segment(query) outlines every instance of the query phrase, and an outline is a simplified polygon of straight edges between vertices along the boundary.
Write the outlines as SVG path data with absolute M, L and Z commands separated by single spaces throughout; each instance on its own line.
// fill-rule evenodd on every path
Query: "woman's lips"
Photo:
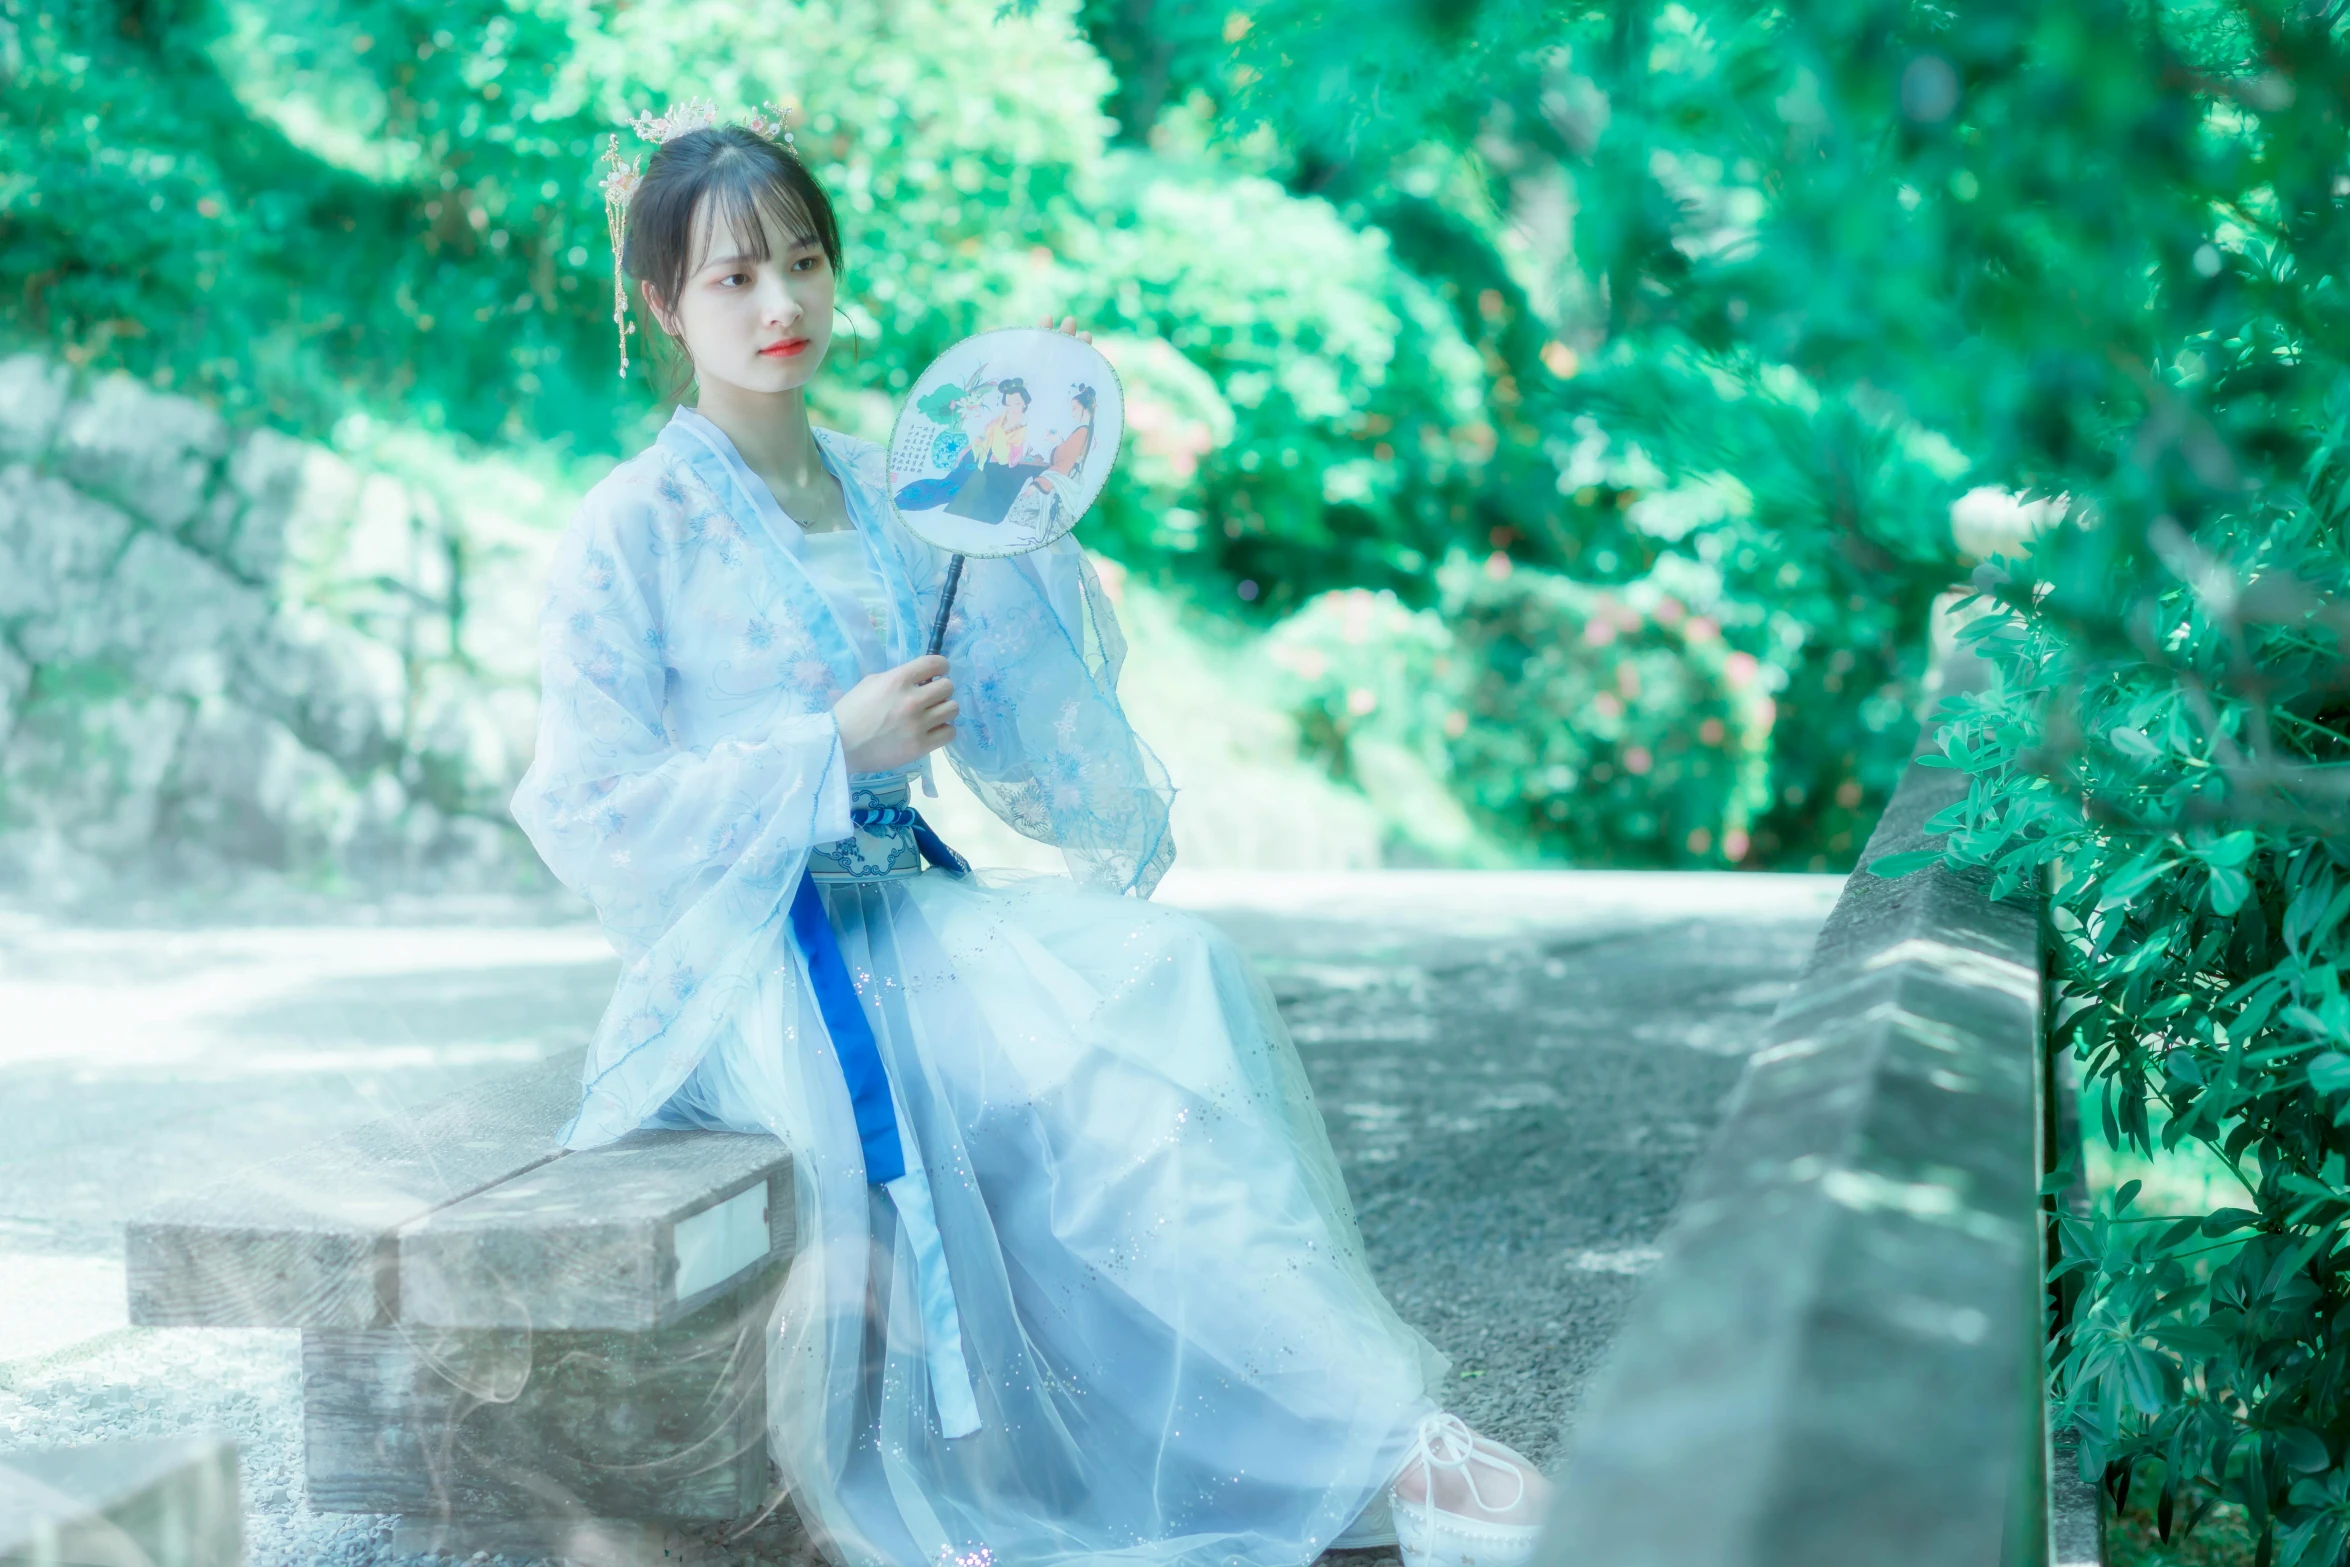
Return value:
M 758 352 L 764 357 L 791 357 L 801 352 L 808 346 L 809 340 L 805 338 L 787 339 L 764 347 Z

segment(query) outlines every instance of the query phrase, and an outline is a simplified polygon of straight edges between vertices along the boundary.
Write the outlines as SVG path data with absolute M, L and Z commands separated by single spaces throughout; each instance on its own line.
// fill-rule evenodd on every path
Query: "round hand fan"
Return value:
M 1118 455 L 1123 425 L 1123 388 L 1105 356 L 1071 334 L 1039 328 L 1014 328 L 982 333 L 956 343 L 937 357 L 915 383 L 896 420 L 888 452 L 888 487 L 893 508 L 913 535 L 953 554 L 928 649 L 938 653 L 966 557 L 1000 558 L 1039 549 L 1068 533 L 1097 497 Z

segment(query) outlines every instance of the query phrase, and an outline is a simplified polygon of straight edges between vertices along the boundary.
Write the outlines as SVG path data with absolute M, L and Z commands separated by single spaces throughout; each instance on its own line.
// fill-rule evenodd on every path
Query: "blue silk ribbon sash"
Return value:
M 933 1394 L 944 1437 L 969 1435 L 981 1425 L 962 1345 L 960 1323 L 926 1172 L 909 1167 L 886 1069 L 818 888 L 818 881 L 881 881 L 920 872 L 921 861 L 959 877 L 970 868 L 908 804 L 902 782 L 896 789 L 852 808 L 853 837 L 818 853 L 825 875 L 812 864 L 796 891 L 789 913 L 790 928 L 806 962 L 813 996 L 835 1050 L 852 1106 L 869 1183 L 886 1188 L 914 1260 L 915 1283 Z M 918 850 L 920 860 L 899 851 L 905 846 Z

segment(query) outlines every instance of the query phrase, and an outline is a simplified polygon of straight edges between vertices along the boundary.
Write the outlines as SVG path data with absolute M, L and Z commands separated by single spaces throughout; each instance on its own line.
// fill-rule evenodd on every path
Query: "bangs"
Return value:
M 828 249 L 814 213 L 800 193 L 744 158 L 715 168 L 694 213 L 692 258 L 685 269 L 688 274 L 697 272 L 713 258 L 734 255 L 761 262 L 773 259 L 769 244 L 769 227 L 783 236 L 789 249 L 812 245 Z

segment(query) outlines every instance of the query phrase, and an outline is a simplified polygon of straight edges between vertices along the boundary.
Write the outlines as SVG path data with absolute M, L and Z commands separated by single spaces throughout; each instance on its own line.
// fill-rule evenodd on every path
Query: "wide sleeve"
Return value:
M 513 815 L 556 877 L 591 902 L 623 958 L 641 955 L 705 900 L 738 892 L 760 901 L 769 882 L 808 847 L 848 835 L 850 796 L 838 730 L 830 711 L 779 716 L 704 745 L 682 745 L 671 735 L 670 702 L 679 677 L 662 654 L 687 558 L 666 545 L 658 488 L 620 482 L 617 474 L 589 496 L 554 553 L 541 620 L 542 690 L 536 751 L 511 801 Z
M 1017 557 L 967 560 L 944 645 L 960 708 L 956 736 L 946 753 L 959 775 L 999 817 L 1024 835 L 1060 847 L 1073 877 L 1091 885 L 1148 896 L 1175 856 L 1169 816 L 1174 793 L 1161 764 L 1130 726 L 1116 693 L 1126 646 L 1105 590 L 1074 538 L 1066 535 L 1044 549 Z M 916 575 L 924 625 L 934 616 L 947 557 L 919 545 L 923 556 Z

